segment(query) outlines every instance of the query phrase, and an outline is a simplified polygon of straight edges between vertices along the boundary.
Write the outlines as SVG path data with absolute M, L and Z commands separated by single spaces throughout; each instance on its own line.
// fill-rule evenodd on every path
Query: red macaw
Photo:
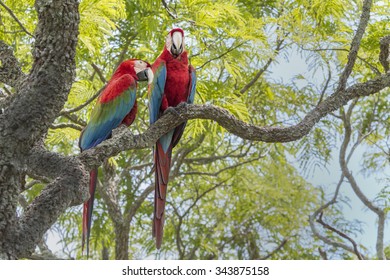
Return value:
M 90 118 L 89 122 L 80 135 L 79 145 L 81 152 L 96 146 L 103 141 L 111 137 L 111 131 L 121 124 L 129 126 L 133 123 L 137 112 L 136 91 L 138 81 L 153 80 L 153 75 L 149 63 L 141 60 L 131 59 L 125 61 L 120 64 L 105 88 L 99 96 Z M 90 177 L 89 188 L 90 196 L 89 200 L 84 203 L 83 211 L 82 232 L 82 249 L 84 252 L 84 245 L 86 240 L 87 248 L 87 257 L 89 254 L 89 241 L 94 198 L 98 172 L 97 168 L 90 171 Z
M 174 107 L 183 102 L 192 104 L 194 100 L 196 81 L 195 69 L 188 63 L 188 59 L 184 44 L 184 31 L 178 27 L 169 31 L 163 51 L 153 64 L 152 68 L 154 75 L 153 83 L 149 87 L 149 105 L 150 123 L 152 124 L 170 107 Z M 172 150 L 177 144 L 183 133 L 186 123 L 183 123 L 160 138 L 155 145 L 154 154 L 155 182 L 155 188 L 153 230 L 153 235 L 156 239 L 156 248 L 160 249 L 163 237 L 164 213 L 167 187 L 171 163 L 171 158 Z

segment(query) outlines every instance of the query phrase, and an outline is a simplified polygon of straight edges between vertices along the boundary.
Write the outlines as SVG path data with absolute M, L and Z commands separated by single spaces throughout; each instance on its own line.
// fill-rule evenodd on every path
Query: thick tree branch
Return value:
M 30 74 L 24 79 L 20 89 L 6 111 L 1 115 L 6 121 L 0 121 L 0 128 L 6 131 L 6 136 L 0 140 L 0 146 L 7 146 L 9 151 L 12 152 L 12 148 L 17 142 L 19 154 L 27 153 L 30 148 L 45 134 L 65 103 L 75 74 L 75 63 L 74 59 L 76 50 L 79 18 L 78 7 L 78 1 L 74 0 L 51 1 L 37 0 L 35 4 L 39 19 L 35 34 L 36 38 L 33 53 L 34 62 Z
M 26 163 L 29 172 L 35 174 L 53 179 L 51 183 L 47 185 L 40 195 L 35 198 L 25 211 L 18 221 L 18 226 L 13 234 L 15 236 L 13 249 L 16 256 L 29 256 L 34 250 L 36 245 L 41 239 L 43 235 L 65 210 L 72 205 L 78 205 L 88 198 L 87 186 L 88 175 L 85 171 L 80 161 L 73 157 L 64 157 L 40 148 L 37 148 L 32 150 Z
M 153 146 L 157 139 L 170 130 L 186 120 L 193 119 L 206 119 L 213 120 L 217 122 L 231 133 L 248 140 L 255 141 L 260 141 L 272 143 L 279 142 L 288 142 L 297 140 L 307 135 L 316 123 L 323 117 L 344 105 L 349 101 L 357 97 L 368 96 L 376 93 L 385 88 L 390 86 L 390 72 L 364 83 L 359 83 L 354 85 L 339 93 L 335 93 L 330 96 L 305 116 L 302 121 L 295 125 L 287 127 L 261 127 L 243 122 L 235 117 L 226 110 L 212 105 L 195 105 L 179 106 L 168 113 L 164 114 L 159 120 L 148 128 L 144 133 L 137 135 L 133 135 L 129 130 L 122 127 L 114 130 L 114 137 L 104 142 L 92 149 L 86 151 L 81 154 L 80 158 L 87 167 L 99 166 L 105 158 L 115 155 L 122 151 L 132 149 L 142 149 Z
M 25 76 L 20 67 L 18 61 L 14 55 L 12 50 L 4 41 L 0 40 L 0 62 L 1 60 L 0 66 L 1 64 L 0 71 L 0 82 L 7 84 L 13 87 L 15 87 L 16 86 L 18 81 Z
M 365 32 L 370 16 L 370 12 L 372 4 L 372 0 L 364 0 L 362 11 L 358 28 L 354 37 L 352 41 L 350 51 L 348 55 L 348 59 L 347 64 L 339 79 L 339 83 L 336 92 L 343 91 L 346 87 L 347 80 L 351 73 L 355 63 L 362 38 Z
M 379 60 L 383 67 L 386 73 L 387 72 L 389 71 L 389 53 L 390 39 L 390 35 L 388 35 L 380 39 L 380 51 Z

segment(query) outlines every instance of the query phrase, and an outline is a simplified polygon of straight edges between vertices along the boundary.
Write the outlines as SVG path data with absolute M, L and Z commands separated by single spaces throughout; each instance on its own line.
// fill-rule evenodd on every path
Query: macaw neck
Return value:
M 112 77 L 111 80 L 114 80 L 119 78 L 124 75 L 128 74 L 132 76 L 137 82 L 138 80 L 138 78 L 134 70 L 132 71 L 128 71 L 128 69 L 122 69 L 120 66 L 115 72 Z
M 179 55 L 179 56 L 175 58 L 168 50 L 164 45 L 164 49 L 161 55 L 160 56 L 163 60 L 168 62 L 174 60 L 180 61 L 184 63 L 188 63 L 188 56 L 186 51 L 185 51 Z

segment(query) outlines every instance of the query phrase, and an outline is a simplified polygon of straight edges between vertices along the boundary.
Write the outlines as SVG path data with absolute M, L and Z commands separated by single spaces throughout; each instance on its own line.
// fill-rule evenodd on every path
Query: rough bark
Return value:
M 47 155 L 45 150 L 41 150 L 38 157 L 34 159 L 37 154 L 32 152 L 33 148 L 39 146 L 39 142 L 44 136 L 65 103 L 75 74 L 75 63 L 74 59 L 76 50 L 79 23 L 78 2 L 74 0 L 51 1 L 43 0 L 37 0 L 35 4 L 39 19 L 35 34 L 35 45 L 33 51 L 34 62 L 30 73 L 26 76 L 21 72 L 16 59 L 4 43 L 0 42 L 0 58 L 3 66 L 0 70 L 0 77 L 1 81 L 15 88 L 15 93 L 10 101 L 5 103 L 0 118 L 0 167 L 1 173 L 0 180 L 1 208 L 0 223 L 0 258 L 18 258 L 30 255 L 46 230 L 70 204 L 75 198 L 74 194 L 68 201 L 69 193 L 65 194 L 63 190 L 70 193 L 84 183 L 83 169 L 77 159 L 73 159 L 72 168 L 68 168 L 72 160 L 68 158 L 66 164 L 54 172 L 43 172 L 54 180 L 34 201 L 28 208 L 22 217 L 18 218 L 16 214 L 17 197 L 20 191 L 20 178 L 24 170 L 30 167 L 28 162 L 35 162 L 36 166 L 40 166 Z M 59 155 L 54 154 L 50 158 L 52 163 L 60 163 L 54 159 Z M 77 174 L 64 176 L 65 171 L 72 171 Z M 47 169 L 52 171 L 56 168 L 52 167 Z

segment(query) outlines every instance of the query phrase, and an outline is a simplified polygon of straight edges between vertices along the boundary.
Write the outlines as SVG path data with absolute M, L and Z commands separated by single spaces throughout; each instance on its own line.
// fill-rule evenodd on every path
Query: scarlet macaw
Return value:
M 96 146 L 103 141 L 111 137 L 111 131 L 121 124 L 129 126 L 133 123 L 137 112 L 136 91 L 138 81 L 153 80 L 153 75 L 149 63 L 141 60 L 133 59 L 124 61 L 120 64 L 105 88 L 99 96 L 90 118 L 89 122 L 80 135 L 79 145 L 81 152 Z M 96 168 L 90 171 L 90 177 L 89 188 L 90 196 L 89 200 L 84 203 L 83 211 L 82 232 L 82 250 L 84 251 L 85 240 L 87 244 L 87 257 L 89 254 L 89 241 L 94 198 L 98 173 L 98 169 Z
M 195 69 L 188 63 L 188 59 L 184 44 L 184 31 L 178 27 L 169 31 L 163 51 L 153 64 L 152 68 L 154 75 L 153 83 L 149 87 L 149 105 L 150 123 L 152 124 L 170 107 L 174 107 L 183 102 L 192 104 L 194 100 L 196 81 Z M 173 147 L 175 147 L 182 136 L 186 123 L 183 123 L 164 135 L 157 141 L 154 151 L 155 187 L 153 231 L 153 235 L 156 239 L 156 248 L 160 249 L 163 237 L 164 213 L 167 187 L 171 163 L 171 156 Z

